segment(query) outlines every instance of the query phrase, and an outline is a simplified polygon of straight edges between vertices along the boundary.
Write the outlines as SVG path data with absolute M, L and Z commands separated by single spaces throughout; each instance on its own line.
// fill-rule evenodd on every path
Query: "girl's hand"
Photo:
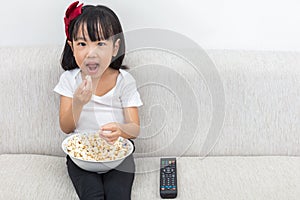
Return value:
M 121 136 L 122 132 L 118 123 L 114 122 L 106 124 L 101 127 L 99 132 L 100 136 L 101 137 L 107 141 L 108 143 L 112 144 L 116 141 L 117 141 L 120 136 Z
M 89 102 L 92 96 L 92 81 L 90 76 L 86 76 L 86 79 L 82 81 L 82 82 L 76 90 L 73 96 L 73 106 L 83 106 Z

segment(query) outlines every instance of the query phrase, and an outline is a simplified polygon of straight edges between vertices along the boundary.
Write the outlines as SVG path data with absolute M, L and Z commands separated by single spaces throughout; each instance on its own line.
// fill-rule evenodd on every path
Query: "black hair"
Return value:
M 89 37 L 92 41 L 105 40 L 112 38 L 114 44 L 117 39 L 120 39 L 119 49 L 117 54 L 112 60 L 109 67 L 117 70 L 122 69 L 127 69 L 127 67 L 122 64 L 125 54 L 125 44 L 123 32 L 120 21 L 115 13 L 109 8 L 105 6 L 99 5 L 97 6 L 87 5 L 82 7 L 82 13 L 77 17 L 71 21 L 69 28 L 69 33 L 71 41 L 76 40 L 77 34 L 80 29 L 82 30 L 84 39 L 85 39 L 84 31 L 84 27 L 86 27 Z M 71 70 L 77 68 L 79 68 L 77 64 L 73 55 L 73 51 L 68 43 L 68 40 L 66 40 L 63 52 L 61 58 L 61 65 L 64 70 Z

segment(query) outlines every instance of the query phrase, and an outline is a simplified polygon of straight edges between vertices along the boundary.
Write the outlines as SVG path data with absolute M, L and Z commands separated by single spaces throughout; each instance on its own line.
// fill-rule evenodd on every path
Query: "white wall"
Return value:
M 125 32 L 135 29 L 147 27 L 156 28 L 163 28 L 175 31 L 191 38 L 204 48 L 229 49 L 283 50 L 300 50 L 300 1 L 296 0 L 274 0 L 272 1 L 264 0 L 171 0 L 86 0 L 84 4 L 103 4 L 108 6 L 115 10 L 121 20 Z M 33 45 L 62 45 L 65 39 L 63 21 L 63 16 L 66 8 L 73 0 L 54 0 L 50 1 L 34 0 L 2 0 L 0 23 L 0 46 Z

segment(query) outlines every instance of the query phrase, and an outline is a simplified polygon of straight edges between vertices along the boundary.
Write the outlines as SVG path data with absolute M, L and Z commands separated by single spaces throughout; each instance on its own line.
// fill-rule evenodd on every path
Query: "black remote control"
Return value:
M 161 198 L 176 198 L 177 194 L 177 189 L 178 191 L 177 185 L 177 181 L 176 162 L 176 158 L 161 158 L 160 161 L 160 194 Z

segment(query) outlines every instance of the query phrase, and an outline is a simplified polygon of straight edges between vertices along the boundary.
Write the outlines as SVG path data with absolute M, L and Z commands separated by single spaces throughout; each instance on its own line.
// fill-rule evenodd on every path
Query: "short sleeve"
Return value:
M 140 95 L 137 89 L 136 82 L 133 77 L 129 74 L 127 74 L 124 81 L 124 86 L 123 84 L 120 100 L 121 98 L 122 107 L 138 107 L 143 105 Z
M 73 82 L 71 73 L 69 71 L 65 71 L 60 77 L 58 84 L 55 87 L 53 91 L 63 96 L 64 96 L 68 97 L 73 98 L 73 95 L 74 91 L 72 82 Z

